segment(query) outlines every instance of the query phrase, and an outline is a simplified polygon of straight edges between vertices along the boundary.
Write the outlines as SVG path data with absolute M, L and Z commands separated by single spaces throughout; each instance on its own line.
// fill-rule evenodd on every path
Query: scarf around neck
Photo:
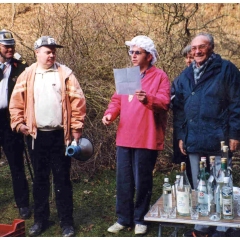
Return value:
M 198 83 L 201 76 L 202 76 L 206 69 L 208 65 L 212 62 L 215 57 L 216 59 L 216 57 L 215 53 L 212 53 L 210 57 L 206 60 L 204 64 L 199 67 L 196 66 L 196 62 L 194 60 L 192 64 L 194 75 L 195 84 L 197 84 Z

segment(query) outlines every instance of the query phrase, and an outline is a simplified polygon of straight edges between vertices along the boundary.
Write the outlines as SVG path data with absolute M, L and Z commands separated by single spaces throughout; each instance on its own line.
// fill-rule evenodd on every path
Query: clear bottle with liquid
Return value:
M 223 180 L 224 182 L 224 177 L 227 177 L 228 176 L 227 169 L 227 159 L 225 158 L 221 158 L 221 167 L 217 175 L 216 181 L 217 179 L 217 183 L 219 186 L 219 192 L 220 190 L 219 196 L 220 200 L 219 198 L 220 204 L 219 202 L 220 206 L 222 212 L 222 193 L 221 195 L 223 184 L 224 184 Z
M 177 191 L 176 196 L 177 194 L 177 213 L 182 216 L 190 216 L 191 198 L 192 189 L 187 176 L 186 173 L 186 164 L 185 162 L 181 162 L 181 168 L 180 179 L 177 187 Z
M 224 177 L 224 184 L 222 188 L 222 213 L 223 219 L 232 219 L 234 218 L 233 195 L 233 191 L 232 187 L 229 186 L 229 177 Z
M 220 157 L 225 158 L 227 158 L 228 160 L 229 156 L 229 152 L 228 154 L 229 149 L 228 146 L 224 145 L 223 147 L 222 145 L 222 156 Z
M 206 161 L 207 163 L 206 157 L 202 156 L 200 159 L 200 162 L 203 162 L 204 164 L 205 171 L 206 179 L 207 180 L 209 176 L 209 173 L 205 170 L 207 169 L 207 165 Z M 200 177 L 200 170 L 197 177 L 197 185 L 199 183 Z
M 199 211 L 202 217 L 203 216 L 207 216 L 208 214 L 208 197 L 207 182 L 205 172 L 204 162 L 200 161 L 200 177 L 197 189 L 198 191 L 198 203 Z
M 221 141 L 220 143 L 221 147 L 221 156 L 223 152 L 223 146 L 225 146 L 225 141 Z
M 208 205 L 209 219 L 213 221 L 218 221 L 221 219 L 221 215 L 220 212 L 217 212 L 216 199 L 216 195 L 215 197 L 217 185 L 216 179 L 215 166 L 215 156 L 210 156 L 210 175 L 208 181 Z
M 209 173 L 207 170 L 207 158 L 205 157 L 201 157 L 201 160 L 204 164 L 205 172 L 206 180 L 208 180 L 210 174 Z
M 229 180 L 229 184 L 232 188 L 233 187 L 233 183 L 232 168 L 231 163 L 229 164 L 230 159 L 229 156 L 229 147 L 225 145 L 222 148 L 222 158 L 226 158 L 227 160 L 227 176 L 231 178 Z
M 216 178 L 217 182 L 218 182 L 222 185 L 223 185 L 223 181 L 224 177 L 227 177 L 228 176 L 227 167 L 227 158 L 221 158 L 221 167 L 218 173 L 217 174 L 217 180 Z
M 220 220 L 222 216 L 222 205 L 221 201 L 222 197 L 221 198 L 222 194 L 221 192 L 222 186 L 221 188 L 220 184 L 217 183 L 217 185 L 215 191 L 214 197 L 216 209 L 216 218 L 217 220 L 219 216 Z M 216 219 L 215 221 L 217 221 Z
M 163 208 L 167 210 L 170 210 L 168 209 L 172 208 L 172 188 L 170 183 L 169 182 L 169 178 L 164 178 L 163 191 Z
M 176 175 L 176 179 L 174 183 L 174 191 L 175 201 L 176 199 L 177 191 L 177 187 L 180 180 L 180 175 Z

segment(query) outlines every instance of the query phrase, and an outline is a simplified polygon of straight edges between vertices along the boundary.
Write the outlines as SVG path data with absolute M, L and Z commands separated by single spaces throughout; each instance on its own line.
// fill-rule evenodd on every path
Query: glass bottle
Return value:
M 199 211 L 201 214 L 201 216 L 207 216 L 208 214 L 208 198 L 207 183 L 206 179 L 204 163 L 202 162 L 200 162 L 200 178 L 197 189 L 198 191 L 198 203 Z
M 174 183 L 175 195 L 175 199 L 176 197 L 177 187 L 180 180 L 180 175 L 176 175 L 176 179 Z
M 177 189 L 178 183 L 180 179 L 180 175 L 176 175 L 176 179 L 173 186 L 172 187 L 173 202 L 173 206 L 176 206 L 177 198 L 176 200 L 177 196 Z
M 210 156 L 210 172 L 208 180 L 208 192 L 211 191 L 213 191 L 213 193 L 216 187 L 216 176 L 215 161 L 215 156 Z
M 221 141 L 220 143 L 221 147 L 221 154 L 223 151 L 223 146 L 225 145 L 225 141 Z
M 215 200 L 219 201 L 219 205 L 222 213 L 222 189 L 224 182 L 223 183 L 224 177 L 228 176 L 227 175 L 227 159 L 225 158 L 221 158 L 221 167 L 217 175 L 217 176 L 216 180 L 218 185 L 218 189 L 219 193 L 217 194 L 219 195 L 218 198 L 220 198 Z M 218 208 L 218 205 L 217 206 Z M 217 210 L 218 212 L 218 209 Z
M 205 162 L 204 163 L 205 172 L 206 180 L 208 180 L 208 179 L 210 175 L 210 174 L 207 170 L 207 161 L 206 157 L 201 157 L 201 161 Z
M 233 219 L 234 217 L 233 199 L 233 191 L 232 187 L 229 186 L 229 177 L 224 177 L 224 184 L 222 188 L 222 213 L 223 219 Z
M 222 211 L 221 199 L 222 199 L 221 195 L 222 195 L 221 191 L 221 187 L 219 183 L 218 182 L 215 190 L 215 192 L 214 197 L 216 209 L 216 220 L 215 220 L 216 222 L 219 216 L 219 219 L 221 219 Z
M 222 145 L 222 156 L 220 157 L 225 158 L 229 159 L 227 158 L 229 158 L 229 154 L 228 153 L 229 149 L 228 146 L 224 145 L 223 147 Z
M 229 180 L 229 184 L 232 188 L 233 186 L 233 180 L 232 173 L 232 169 L 230 165 L 231 165 L 231 162 L 229 166 L 229 161 L 230 160 L 229 155 L 229 147 L 225 145 L 222 147 L 222 158 L 226 158 L 227 160 L 227 176 L 231 177 L 230 178 Z
M 180 179 L 177 188 L 177 213 L 182 216 L 190 216 L 191 198 L 191 186 L 189 182 L 188 178 L 186 174 L 186 164 L 185 162 L 181 162 L 181 168 Z
M 213 221 L 219 221 L 221 217 L 220 213 L 218 211 L 217 213 L 216 200 L 216 195 L 215 197 L 217 185 L 216 179 L 215 168 L 215 156 L 210 156 L 210 175 L 208 181 L 208 205 L 209 219 Z
M 197 180 L 197 185 L 199 183 L 200 177 L 200 170 L 198 173 Z M 206 161 L 206 157 L 201 157 L 200 160 L 200 162 L 206 162 L 205 159 Z
M 223 184 L 223 180 L 225 176 L 228 176 L 227 169 L 227 158 L 221 158 L 221 167 L 217 175 L 217 182 L 221 183 L 222 186 Z
M 171 209 L 172 207 L 172 188 L 170 183 L 169 182 L 169 178 L 164 178 L 163 191 L 163 208 L 168 211 L 170 207 Z

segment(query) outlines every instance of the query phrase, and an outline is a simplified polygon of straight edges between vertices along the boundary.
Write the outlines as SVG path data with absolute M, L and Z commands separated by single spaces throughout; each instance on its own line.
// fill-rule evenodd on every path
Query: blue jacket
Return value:
M 174 126 L 177 136 L 177 138 L 183 140 L 185 150 L 189 153 L 195 153 L 220 154 L 220 141 L 225 141 L 228 145 L 228 140 L 231 139 L 240 140 L 240 73 L 236 66 L 229 61 L 222 59 L 218 54 L 213 61 L 207 68 L 201 77 L 198 84 L 195 86 L 192 64 L 181 73 L 175 85 L 175 94 L 176 94 L 174 102 L 175 107 Z

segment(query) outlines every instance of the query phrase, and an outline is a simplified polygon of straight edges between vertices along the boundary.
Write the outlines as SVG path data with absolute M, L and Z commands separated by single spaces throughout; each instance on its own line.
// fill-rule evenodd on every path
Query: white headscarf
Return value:
M 140 35 L 135 37 L 130 41 L 126 41 L 125 44 L 130 47 L 130 50 L 132 50 L 133 46 L 136 46 L 141 48 L 145 50 L 150 53 L 153 57 L 151 63 L 152 64 L 154 64 L 157 60 L 158 53 L 156 49 L 152 40 L 148 37 L 143 35 Z

